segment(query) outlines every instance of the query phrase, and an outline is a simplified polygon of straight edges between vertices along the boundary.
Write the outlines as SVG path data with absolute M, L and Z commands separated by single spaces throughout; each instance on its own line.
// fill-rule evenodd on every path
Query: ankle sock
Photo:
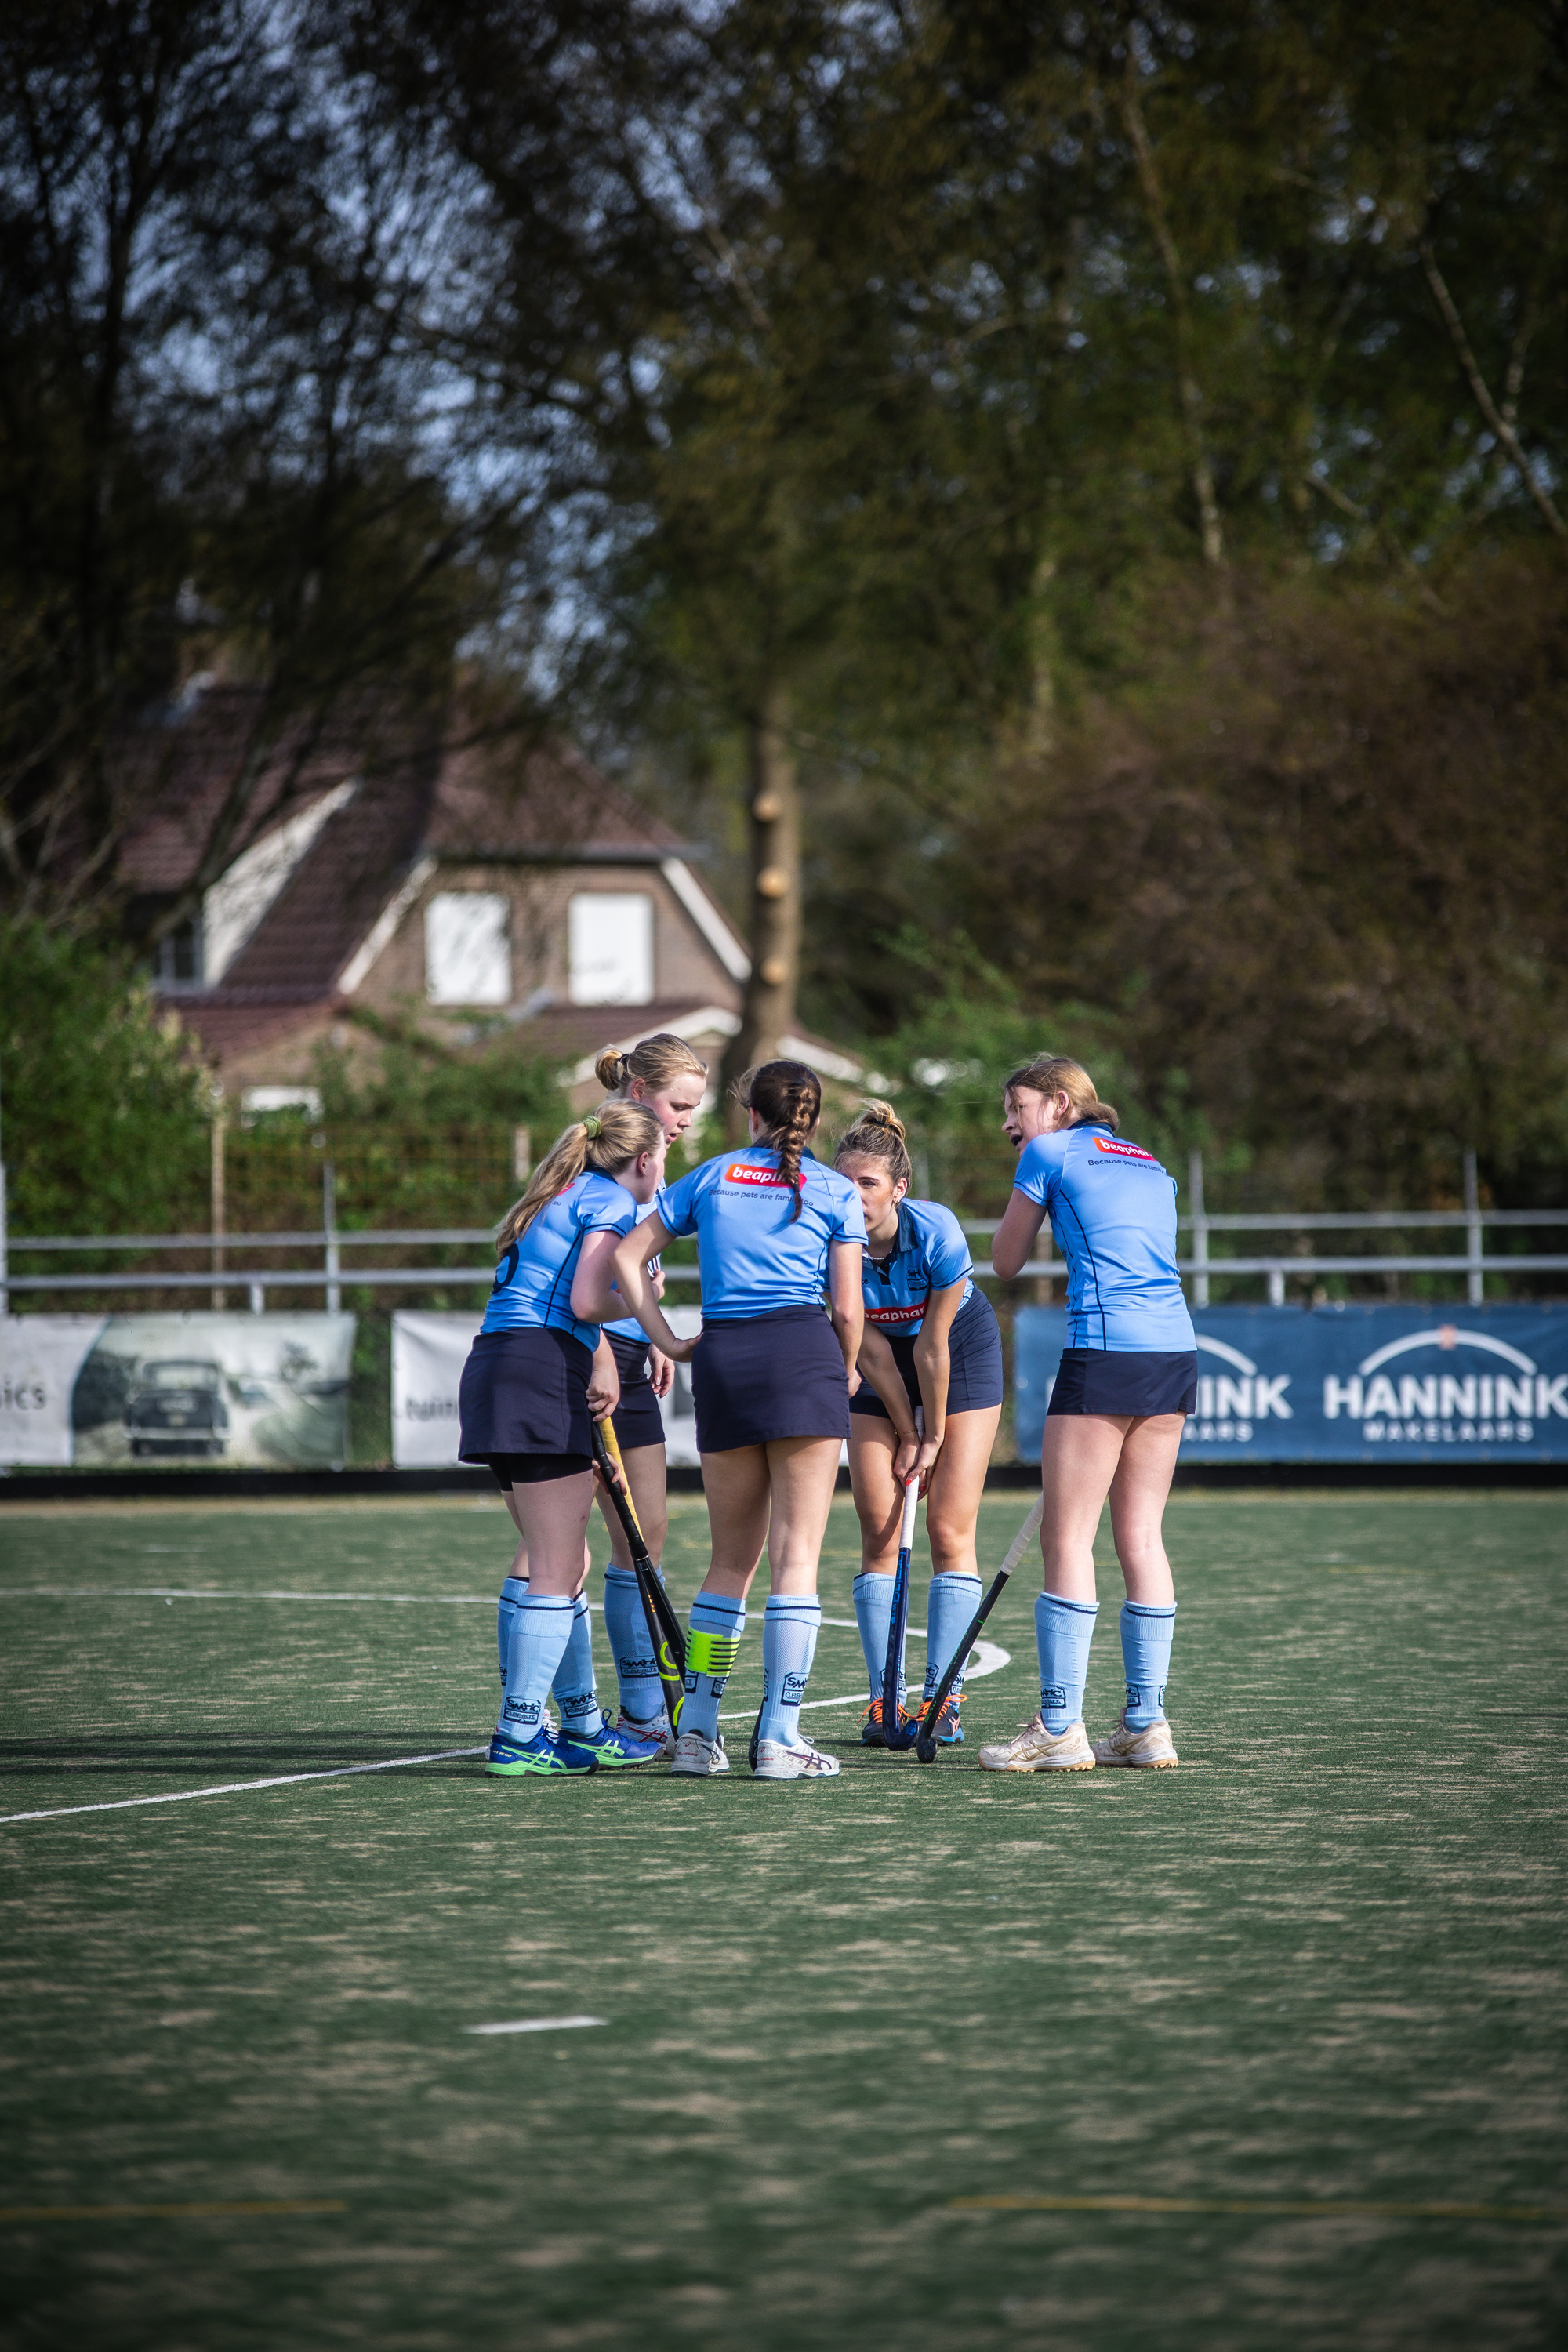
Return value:
M 534 1738 L 542 1727 L 545 1700 L 573 1631 L 574 1603 L 567 1596 L 535 1596 L 526 1589 L 514 1610 L 506 1688 L 498 1728 L 503 1736 L 523 1744 Z
M 560 1706 L 562 1733 L 580 1733 L 591 1736 L 603 1728 L 604 1717 L 598 1702 L 592 1646 L 591 1607 L 584 1594 L 579 1594 L 572 1604 L 573 1613 L 567 1643 L 553 1677 L 552 1689 Z
M 1141 1730 L 1163 1718 L 1165 1686 L 1173 1636 L 1174 1603 L 1164 1605 L 1136 1604 L 1124 1601 L 1121 1613 L 1121 1633 L 1126 1685 L 1125 1722 L 1129 1729 Z
M 662 1714 L 664 1702 L 656 1655 L 635 1573 L 610 1562 L 605 1571 L 604 1626 L 616 1672 L 621 1712 L 643 1723 Z M 656 1570 L 662 1584 L 662 1571 Z
M 1036 1600 L 1035 1613 L 1041 1689 L 1041 1716 L 1047 1731 L 1058 1735 L 1082 1717 L 1084 1690 L 1098 1603 L 1080 1603 L 1043 1593 Z
M 509 1574 L 503 1580 L 498 1603 L 497 1633 L 500 1677 L 503 1696 L 506 1688 L 513 1622 L 516 1604 L 529 1591 L 529 1580 Z
M 876 1700 L 881 1696 L 891 1620 L 895 1577 L 888 1574 L 862 1571 L 854 1580 L 851 1591 L 867 1668 L 869 1698 Z M 904 1685 L 903 1661 L 900 1661 L 900 1696 L 902 1700 Z
M 982 1587 L 978 1572 L 946 1572 L 932 1576 L 928 1595 L 927 1656 L 923 1695 L 928 1701 L 933 1695 L 948 1663 L 980 1602 Z M 962 1663 L 950 1694 L 956 1700 L 963 1688 L 963 1666 Z
M 767 1600 L 763 1630 L 763 1699 L 757 1737 L 796 1746 L 800 1737 L 798 1717 L 809 1677 L 821 1622 L 821 1604 L 817 1595 L 774 1596 Z
M 698 1594 L 690 1612 L 683 1702 L 679 1727 L 681 1733 L 697 1732 L 710 1742 L 717 1738 L 720 1705 L 746 1622 L 745 1602 L 704 1591 Z

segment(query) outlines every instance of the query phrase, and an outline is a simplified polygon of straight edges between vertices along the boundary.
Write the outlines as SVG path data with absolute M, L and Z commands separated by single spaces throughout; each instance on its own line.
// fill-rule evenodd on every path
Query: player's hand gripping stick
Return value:
M 921 1480 L 918 1469 L 906 1480 L 891 1616 L 882 1685 L 882 1727 L 885 1748 L 902 1752 L 915 1744 L 920 1726 L 914 1721 L 905 1724 L 900 1716 L 899 1687 L 906 1636 L 910 1563 Z M 917 1408 L 915 1418 L 917 1434 L 923 1434 L 923 1412 Z
M 1039 1528 L 1043 1513 L 1043 1495 L 1036 1500 L 947 1666 L 920 1721 L 915 1747 L 920 1762 L 929 1764 L 937 1755 L 936 1726 L 951 1689 L 968 1659 L 969 1653 L 1006 1582 Z
M 626 1537 L 656 1659 L 666 1708 L 673 1730 L 678 1728 L 683 1701 L 686 1651 L 683 1634 L 642 1538 L 612 1419 L 608 1416 L 593 1423 L 594 1447 L 597 1465 Z

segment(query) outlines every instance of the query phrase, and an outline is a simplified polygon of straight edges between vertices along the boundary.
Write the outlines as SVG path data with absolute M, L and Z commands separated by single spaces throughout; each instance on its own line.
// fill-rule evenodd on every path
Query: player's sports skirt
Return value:
M 699 1451 L 717 1453 L 795 1436 L 847 1439 L 848 1433 L 847 1381 L 842 1354 L 826 1313 L 816 1306 L 800 1306 L 751 1318 L 706 1322 L 692 1360 L 692 1387 Z
M 614 1416 L 616 1436 L 623 1451 L 665 1444 L 665 1430 L 660 1408 L 649 1378 L 649 1343 L 645 1339 L 637 1342 L 613 1330 L 605 1332 L 617 1366 L 621 1387 L 620 1400 Z
M 1136 1417 L 1193 1412 L 1196 1403 L 1197 1361 L 1194 1350 L 1173 1352 L 1111 1351 L 1069 1349 L 1063 1350 L 1047 1415 L 1099 1414 Z
M 1004 1395 L 1003 1355 L 1000 1330 L 989 1299 L 976 1287 L 954 1318 L 949 1332 L 950 1375 L 946 1411 L 949 1417 L 960 1412 L 1001 1405 Z M 914 1338 L 887 1335 L 912 1408 L 923 1402 L 914 1356 Z M 882 1402 L 862 1374 L 861 1387 L 850 1400 L 850 1413 L 889 1420 Z
M 477 1335 L 459 1382 L 459 1459 L 489 1464 L 503 1486 L 555 1478 L 590 1468 L 593 1461 L 592 1421 L 586 1400 L 593 1359 L 590 1350 L 572 1335 L 552 1328 L 531 1327 Z

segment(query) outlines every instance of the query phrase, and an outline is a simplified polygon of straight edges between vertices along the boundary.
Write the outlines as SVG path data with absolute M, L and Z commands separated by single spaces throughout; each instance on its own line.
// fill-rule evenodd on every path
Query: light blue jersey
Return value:
M 903 1199 L 898 1209 L 898 1230 L 889 1256 L 878 1259 L 868 1243 L 863 1264 L 863 1293 L 866 1323 L 893 1337 L 913 1338 L 921 1330 L 930 1294 L 963 1281 L 961 1309 L 973 1290 L 972 1260 L 959 1221 L 951 1210 L 934 1202 Z
M 1068 1347 L 1118 1352 L 1183 1352 L 1194 1349 L 1194 1337 L 1176 1265 L 1175 1181 L 1153 1156 L 1099 1126 L 1082 1125 L 1036 1137 L 1021 1152 L 1015 1189 L 1047 1210 L 1057 1245 L 1068 1265 Z
M 571 1289 L 584 1240 L 589 1233 L 604 1231 L 626 1234 L 644 1213 L 628 1191 L 610 1178 L 591 1170 L 568 1185 L 535 1217 L 519 1241 L 510 1244 L 498 1266 L 480 1330 L 486 1333 L 540 1327 L 563 1329 L 591 1350 L 597 1345 L 600 1326 L 575 1318 L 570 1306 Z
M 602 1328 L 607 1333 L 633 1343 L 647 1345 L 647 1336 L 635 1318 L 629 1316 L 605 1323 Z M 638 1210 L 638 1222 L 654 1213 L 663 1215 L 662 1204 L 666 1197 L 666 1188 L 660 1186 L 650 1206 Z M 661 1259 L 657 1255 L 647 1261 L 647 1273 L 656 1277 L 661 1269 Z M 611 1287 L 618 1292 L 618 1286 L 612 1284 Z
M 866 1227 L 859 1192 L 850 1180 L 804 1153 L 799 1182 L 800 1214 L 791 1221 L 791 1193 L 779 1171 L 777 1151 L 770 1146 L 755 1146 L 711 1158 L 663 1192 L 658 1213 L 671 1236 L 697 1234 L 704 1321 L 740 1320 L 793 1307 L 820 1305 L 826 1286 L 829 1247 L 835 1242 L 865 1244 Z

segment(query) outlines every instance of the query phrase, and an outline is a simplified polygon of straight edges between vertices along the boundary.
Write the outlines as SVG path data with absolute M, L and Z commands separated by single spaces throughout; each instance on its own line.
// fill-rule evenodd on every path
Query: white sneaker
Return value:
M 754 1778 L 783 1781 L 803 1778 L 822 1778 L 837 1776 L 841 1769 L 840 1760 L 819 1750 L 803 1734 L 794 1745 L 766 1738 L 758 1740 Z
M 1164 1769 L 1177 1769 L 1179 1760 L 1168 1722 L 1163 1717 L 1139 1731 L 1126 1726 L 1124 1709 L 1116 1729 L 1107 1738 L 1094 1743 L 1093 1752 L 1097 1766 Z
M 729 1771 L 730 1764 L 721 1738 L 710 1741 L 698 1732 L 681 1732 L 675 1739 L 670 1771 L 671 1777 L 713 1777 Z
M 980 1748 L 979 1760 L 983 1769 L 994 1771 L 1078 1771 L 1095 1769 L 1097 1751 L 1089 1746 L 1082 1721 L 1075 1722 L 1059 1734 L 1051 1733 L 1045 1726 L 1039 1713 L 1020 1725 L 1018 1731 L 1009 1741 Z
M 638 1739 L 658 1743 L 660 1759 L 668 1760 L 674 1757 L 676 1747 L 676 1739 L 667 1715 L 661 1711 L 658 1715 L 645 1721 L 635 1717 L 624 1708 L 619 1713 L 616 1729 Z

